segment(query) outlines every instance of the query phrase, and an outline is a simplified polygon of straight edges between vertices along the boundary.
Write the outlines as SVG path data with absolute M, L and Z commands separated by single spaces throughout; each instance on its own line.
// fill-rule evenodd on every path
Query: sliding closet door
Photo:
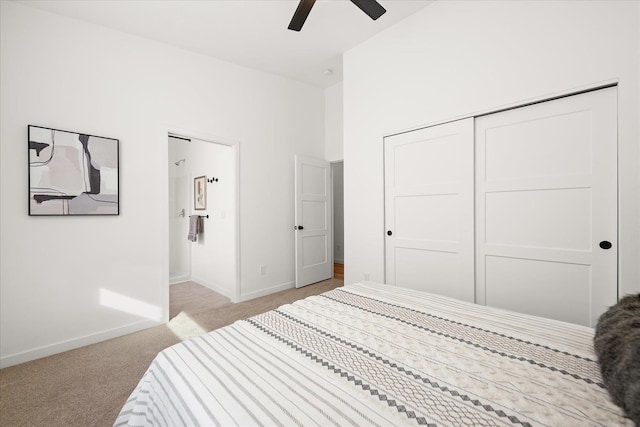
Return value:
M 385 233 L 386 283 L 440 294 L 470 301 L 474 299 L 473 218 L 473 119 L 466 119 L 385 138 Z
M 478 303 L 585 325 L 593 326 L 600 314 L 617 300 L 617 127 L 616 88 L 608 88 L 481 117 L 476 120 L 476 298 Z

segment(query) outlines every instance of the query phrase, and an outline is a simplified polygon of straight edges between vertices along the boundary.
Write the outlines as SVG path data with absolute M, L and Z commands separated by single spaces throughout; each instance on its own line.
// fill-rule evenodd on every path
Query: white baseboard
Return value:
M 190 281 L 195 282 L 210 289 L 215 292 L 220 294 L 228 298 L 233 302 L 233 296 L 234 290 L 230 290 L 223 287 L 215 283 L 209 282 L 196 276 L 192 276 Z
M 60 353 L 128 334 L 152 327 L 164 324 L 163 322 L 148 320 L 144 320 L 138 322 L 104 331 L 94 334 L 84 336 L 21 352 L 1 357 L 0 358 L 0 368 L 4 368 Z
M 237 302 L 242 302 L 257 298 L 263 296 L 289 289 L 294 288 L 296 283 L 293 281 L 277 285 L 264 289 L 259 290 L 240 295 Z
M 179 283 L 182 283 L 191 280 L 189 275 L 183 275 L 179 276 L 169 277 L 169 284 L 172 285 Z
M 342 259 L 336 259 L 338 258 L 334 259 L 334 263 L 343 264 L 344 266 L 344 260 Z

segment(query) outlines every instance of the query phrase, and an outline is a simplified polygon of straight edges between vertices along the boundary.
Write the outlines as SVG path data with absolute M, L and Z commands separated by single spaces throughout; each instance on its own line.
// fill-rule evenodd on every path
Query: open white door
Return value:
M 301 287 L 327 279 L 332 278 L 332 247 L 330 202 L 331 198 L 330 167 L 329 162 L 302 156 L 295 156 L 295 256 L 296 267 L 295 271 L 296 287 Z

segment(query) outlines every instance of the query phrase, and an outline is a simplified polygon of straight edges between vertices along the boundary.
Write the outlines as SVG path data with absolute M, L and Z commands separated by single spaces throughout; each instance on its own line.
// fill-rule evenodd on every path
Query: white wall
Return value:
M 0 162 L 1 247 L 0 270 L 0 365 L 5 366 L 93 342 L 163 322 L 168 318 L 168 251 L 167 131 L 183 130 L 182 134 L 238 142 L 240 164 L 240 298 L 247 299 L 294 285 L 293 186 L 293 154 L 324 157 L 324 90 L 45 12 L 12 2 L 0 2 Z M 120 139 L 120 215 L 111 217 L 29 217 L 27 213 L 27 124 L 34 124 Z M 104 305 L 104 294 L 130 297 L 126 309 L 138 312 L 145 307 L 147 315 L 127 313 Z M 269 274 L 260 276 L 259 265 L 267 265 Z
M 384 281 L 383 135 L 493 109 L 614 79 L 619 82 L 619 231 L 620 289 L 622 294 L 640 291 L 640 149 L 640 66 L 640 2 L 590 1 L 516 2 L 496 1 L 438 1 L 384 32 L 344 54 L 344 126 L 345 194 L 345 284 L 361 280 L 367 272 L 374 281 Z
M 207 287 L 235 301 L 236 253 L 236 245 L 235 222 L 236 217 L 235 200 L 235 164 L 234 147 L 226 146 L 214 143 L 192 139 L 189 145 L 189 153 L 188 158 L 191 184 L 195 177 L 205 176 L 209 179 L 216 177 L 218 181 L 207 183 L 207 198 L 205 210 L 194 210 L 193 202 L 189 206 L 187 215 L 210 215 L 204 220 L 204 231 L 199 234 L 196 242 L 189 242 L 191 249 L 191 280 Z
M 343 160 L 343 131 L 344 127 L 343 122 L 343 83 L 340 82 L 325 89 L 325 126 L 326 152 L 325 156 L 326 160 L 331 161 Z

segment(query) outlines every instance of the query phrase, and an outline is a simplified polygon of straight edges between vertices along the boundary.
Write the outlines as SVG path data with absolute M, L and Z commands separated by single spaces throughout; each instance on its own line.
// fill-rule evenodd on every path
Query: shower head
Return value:
M 179 166 L 181 162 L 184 163 L 185 161 L 185 159 L 181 159 L 177 161 L 174 164 L 177 166 Z

